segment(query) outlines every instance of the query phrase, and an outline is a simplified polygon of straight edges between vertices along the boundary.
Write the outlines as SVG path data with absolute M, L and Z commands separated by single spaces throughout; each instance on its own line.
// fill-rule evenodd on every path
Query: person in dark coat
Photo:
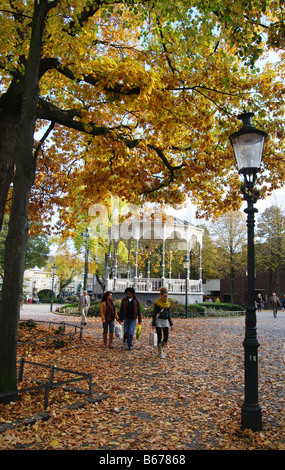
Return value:
M 276 295 L 276 293 L 273 293 L 271 298 L 270 299 L 270 307 L 272 307 L 273 311 L 273 315 L 276 319 L 277 315 L 277 311 L 278 307 L 281 307 L 281 304 L 279 299 Z
M 142 320 L 141 314 L 140 303 L 135 295 L 135 291 L 131 286 L 125 289 L 126 297 L 122 299 L 119 312 L 119 322 L 124 322 L 124 342 L 126 342 L 127 340 L 128 350 L 131 351 L 133 347 L 133 337 L 135 329 L 136 323 L 137 318 L 140 325 Z

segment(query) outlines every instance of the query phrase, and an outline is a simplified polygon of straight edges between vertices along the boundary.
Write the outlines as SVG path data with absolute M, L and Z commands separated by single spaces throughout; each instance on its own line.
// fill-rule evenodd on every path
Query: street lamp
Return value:
M 259 192 L 254 188 L 256 180 L 257 174 L 260 170 L 263 148 L 267 133 L 256 129 L 251 123 L 251 119 L 255 114 L 245 112 L 237 117 L 243 122 L 243 127 L 237 132 L 230 136 L 230 141 L 233 147 L 235 157 L 239 174 L 243 175 L 244 183 L 241 188 L 244 199 L 247 203 L 247 208 L 243 211 L 247 213 L 247 269 L 248 273 L 247 286 L 247 300 L 245 324 L 245 338 L 243 344 L 244 348 L 245 374 L 245 386 L 244 401 L 241 412 L 241 424 L 243 428 L 248 428 L 254 431 L 258 431 L 262 429 L 262 417 L 261 408 L 258 402 L 258 351 L 259 343 L 257 339 L 256 326 L 255 285 L 255 264 L 254 241 L 254 213 L 259 211 L 254 206 L 259 196 Z
M 190 263 L 188 254 L 186 254 L 184 258 L 182 263 L 185 270 L 185 303 L 186 319 L 188 316 L 188 283 L 189 271 L 189 267 Z
M 89 232 L 89 228 L 87 227 L 85 231 L 86 232 L 82 232 L 81 235 L 84 239 L 85 237 L 85 262 L 84 277 L 84 281 L 83 290 L 87 290 L 87 286 L 88 268 L 88 244 Z
M 53 305 L 53 298 L 54 282 L 54 278 L 56 273 L 56 269 L 55 262 L 54 264 L 51 269 L 52 269 L 52 284 L 51 299 L 50 310 L 52 313 Z

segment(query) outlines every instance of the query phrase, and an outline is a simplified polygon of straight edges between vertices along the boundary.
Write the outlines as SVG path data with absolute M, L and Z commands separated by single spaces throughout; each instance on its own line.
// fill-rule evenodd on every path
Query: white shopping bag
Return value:
M 149 344 L 152 346 L 157 346 L 157 333 L 155 331 L 151 331 L 149 337 Z
M 120 339 L 122 339 L 122 326 L 120 324 L 116 324 L 115 327 L 115 336 L 119 338 Z

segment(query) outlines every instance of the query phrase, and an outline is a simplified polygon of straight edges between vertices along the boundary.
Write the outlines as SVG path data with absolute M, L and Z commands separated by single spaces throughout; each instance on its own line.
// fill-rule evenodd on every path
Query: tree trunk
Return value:
M 230 300 L 231 304 L 233 304 L 235 303 L 234 294 L 234 281 L 235 273 L 233 255 L 233 250 L 231 245 L 230 250 Z
M 230 271 L 230 302 L 233 304 L 235 304 L 234 285 L 235 286 L 234 280 L 235 274 L 234 268 L 231 268 Z
M 12 180 L 14 172 L 15 145 L 19 126 L 21 106 L 21 99 L 19 82 L 15 78 L 11 83 L 7 92 L 1 96 L 0 103 L 0 189 L 1 187 L 0 195 L 0 231 L 2 227 L 5 209 L 9 190 Z
M 31 188 L 34 182 L 35 170 L 35 164 L 33 156 L 33 140 L 36 118 L 36 111 L 38 99 L 38 82 L 43 32 L 47 13 L 54 4 L 46 0 L 35 1 L 30 46 L 25 72 L 22 91 L 21 116 L 15 151 L 16 170 L 13 185 L 13 194 L 8 233 L 5 247 L 4 264 L 4 277 L 0 310 L 0 393 L 16 392 L 2 401 L 8 401 L 17 398 L 16 358 L 17 350 L 17 336 L 24 269 L 28 235 L 28 205 Z

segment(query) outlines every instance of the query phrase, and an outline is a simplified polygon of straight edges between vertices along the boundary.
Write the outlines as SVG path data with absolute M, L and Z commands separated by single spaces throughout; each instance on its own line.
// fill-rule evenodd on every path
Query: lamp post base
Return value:
M 262 429 L 262 413 L 261 408 L 259 404 L 250 406 L 245 404 L 242 406 L 241 413 L 241 427 L 244 429 L 250 429 L 253 431 L 261 431 Z

